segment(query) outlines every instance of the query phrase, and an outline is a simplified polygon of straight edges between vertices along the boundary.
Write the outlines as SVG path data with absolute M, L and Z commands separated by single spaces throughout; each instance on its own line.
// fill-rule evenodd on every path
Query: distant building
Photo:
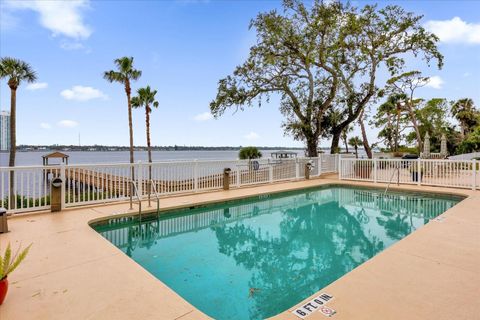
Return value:
M 10 113 L 6 111 L 0 111 L 0 151 L 5 151 L 9 150 L 10 146 Z

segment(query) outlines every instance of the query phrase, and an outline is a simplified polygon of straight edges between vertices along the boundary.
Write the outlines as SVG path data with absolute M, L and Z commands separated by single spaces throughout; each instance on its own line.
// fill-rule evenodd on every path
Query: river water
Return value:
M 153 151 L 152 154 L 153 161 L 178 160 L 233 160 L 238 158 L 238 150 L 231 150 L 221 151 L 214 150 L 210 151 Z M 69 154 L 69 164 L 85 164 L 108 163 L 129 163 L 129 151 L 67 151 L 63 153 Z M 16 166 L 42 165 L 42 156 L 52 151 L 28 151 L 26 152 L 17 152 L 16 159 Z M 135 162 L 140 161 L 147 161 L 148 156 L 146 151 L 135 151 Z M 0 167 L 8 166 L 8 152 L 0 152 Z M 271 152 L 276 150 L 261 150 L 263 157 L 270 157 Z M 304 156 L 303 150 L 295 150 L 298 156 Z M 51 159 L 50 164 L 59 163 L 60 159 Z

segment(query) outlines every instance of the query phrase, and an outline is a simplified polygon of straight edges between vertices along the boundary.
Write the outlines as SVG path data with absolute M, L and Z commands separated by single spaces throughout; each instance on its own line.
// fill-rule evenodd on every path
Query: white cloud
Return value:
M 8 7 L 14 10 L 17 9 L 24 9 L 36 11 L 40 16 L 40 24 L 51 31 L 54 36 L 61 35 L 71 38 L 78 39 L 86 39 L 90 36 L 92 32 L 91 28 L 84 23 L 82 14 L 84 9 L 88 8 L 89 0 L 71 0 L 67 1 L 45 0 L 33 0 L 17 1 L 11 0 L 7 2 Z
M 62 41 L 60 45 L 61 48 L 65 50 L 80 50 L 85 48 L 83 44 L 79 42 Z
M 244 136 L 245 139 L 250 140 L 255 140 L 259 138 L 260 137 L 257 133 L 252 131 L 252 132 L 249 133 Z
M 213 119 L 213 115 L 209 112 L 205 112 L 200 114 L 199 114 L 194 117 L 194 120 L 197 121 L 207 121 Z
M 480 44 L 480 23 L 469 23 L 464 21 L 459 17 L 455 17 L 450 20 L 432 20 L 425 23 L 425 28 L 439 37 L 442 42 L 449 43 L 459 43 L 476 44 Z
M 59 127 L 68 128 L 73 128 L 78 126 L 78 122 L 71 120 L 62 120 L 57 123 L 57 124 Z
M 60 93 L 62 97 L 68 100 L 85 101 L 98 98 L 105 99 L 109 97 L 106 95 L 101 91 L 92 87 L 84 86 L 76 85 L 78 86 L 74 86 L 70 89 L 66 89 L 64 90 Z
M 444 83 L 443 79 L 439 76 L 431 76 L 433 77 L 429 77 L 425 86 L 428 87 L 435 89 L 441 89 Z
M 469 72 L 465 72 L 463 75 L 463 77 L 467 77 L 471 76 L 471 73 Z
M 26 89 L 29 90 L 37 90 L 44 89 L 48 87 L 48 83 L 44 82 L 39 82 L 35 83 L 32 83 L 27 85 Z
M 53 127 L 48 123 L 46 123 L 42 122 L 41 124 L 40 122 L 40 127 L 43 129 L 50 129 Z

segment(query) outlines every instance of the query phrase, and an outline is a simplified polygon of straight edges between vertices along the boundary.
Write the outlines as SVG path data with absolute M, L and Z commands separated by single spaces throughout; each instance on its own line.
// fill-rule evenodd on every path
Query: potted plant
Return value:
M 354 168 L 356 177 L 366 179 L 370 178 L 372 169 L 373 167 L 373 162 L 369 160 L 356 160 L 354 164 Z
M 6 296 L 8 289 L 8 275 L 14 271 L 26 257 L 31 246 L 31 244 L 23 250 L 19 247 L 16 253 L 12 257 L 12 251 L 9 243 L 6 248 L 4 255 L 0 255 L 0 305 L 2 304 Z
M 412 163 L 410 167 L 410 171 L 412 175 L 412 181 L 414 182 L 418 182 L 420 178 L 420 182 L 423 178 L 423 175 L 424 171 L 423 166 L 420 166 L 420 171 L 417 163 Z

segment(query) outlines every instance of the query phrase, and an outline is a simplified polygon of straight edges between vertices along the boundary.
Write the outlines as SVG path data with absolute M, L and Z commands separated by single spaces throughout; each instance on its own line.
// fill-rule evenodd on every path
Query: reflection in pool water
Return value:
M 273 316 L 291 307 L 329 284 L 454 205 L 462 199 L 417 194 L 389 192 L 388 196 L 383 196 L 383 190 L 350 188 L 334 186 L 253 198 L 145 218 L 141 222 L 131 217 L 110 220 L 93 226 L 97 231 L 155 276 L 200 310 L 216 319 L 261 319 Z

